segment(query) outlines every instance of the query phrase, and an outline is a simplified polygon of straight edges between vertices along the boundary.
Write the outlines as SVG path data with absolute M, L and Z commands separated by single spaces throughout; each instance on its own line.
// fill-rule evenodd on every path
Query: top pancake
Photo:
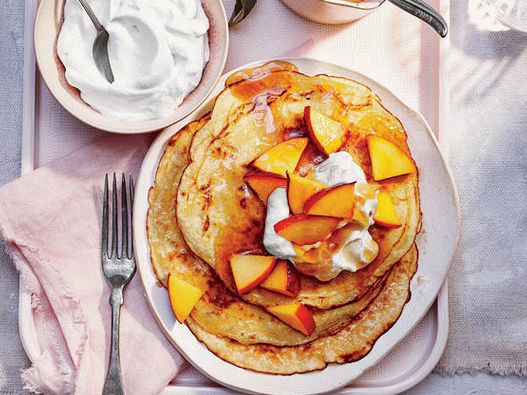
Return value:
M 372 235 L 379 245 L 379 254 L 373 263 L 356 273 L 344 272 L 331 281 L 321 282 L 310 276 L 303 276 L 300 292 L 296 300 L 310 306 L 325 309 L 348 303 L 363 296 L 373 284 L 407 253 L 414 241 L 420 225 L 419 199 L 416 173 L 376 183 L 371 178 L 371 168 L 364 136 L 374 133 L 391 141 L 410 154 L 404 129 L 398 120 L 383 107 L 378 97 L 368 88 L 352 80 L 325 76 L 309 77 L 289 69 L 274 71 L 236 81 L 226 88 L 217 98 L 209 120 L 195 133 L 190 149 L 190 163 L 183 173 L 178 189 L 176 214 L 181 233 L 194 254 L 210 265 L 229 289 L 235 290 L 229 263 L 229 257 L 240 252 L 266 253 L 262 245 L 263 226 L 265 217 L 265 206 L 244 182 L 243 178 L 250 170 L 250 163 L 269 148 L 289 138 L 306 134 L 303 118 L 304 107 L 308 105 L 342 123 L 348 131 L 347 144 L 342 148 L 349 152 L 364 171 L 370 183 L 377 184 L 391 196 L 403 225 L 397 229 L 371 228 Z M 291 298 L 258 288 L 243 297 L 249 302 L 264 306 L 292 302 Z M 303 174 L 323 159 L 316 151 L 307 149 L 296 169 Z M 308 273 L 313 264 L 298 264 L 299 270 Z

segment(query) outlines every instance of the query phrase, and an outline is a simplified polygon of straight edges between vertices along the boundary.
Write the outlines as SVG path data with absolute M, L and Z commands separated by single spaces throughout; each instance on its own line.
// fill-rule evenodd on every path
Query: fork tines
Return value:
M 128 187 L 124 173 L 122 174 L 121 191 L 121 221 L 120 225 L 121 233 L 121 237 L 118 241 L 118 201 L 117 197 L 118 193 L 116 173 L 113 173 L 112 191 L 111 226 L 111 250 L 108 250 L 109 242 L 108 238 L 110 222 L 109 217 L 110 213 L 109 206 L 109 186 L 108 173 L 105 178 L 103 202 L 102 239 L 101 251 L 103 257 L 117 258 L 121 258 L 125 257 L 129 259 L 133 258 L 133 238 L 131 233 L 132 223 L 132 214 L 134 195 L 134 186 L 132 176 L 129 176 Z M 130 236 L 129 233 L 129 222 L 130 224 Z M 119 249 L 119 240 L 121 246 Z

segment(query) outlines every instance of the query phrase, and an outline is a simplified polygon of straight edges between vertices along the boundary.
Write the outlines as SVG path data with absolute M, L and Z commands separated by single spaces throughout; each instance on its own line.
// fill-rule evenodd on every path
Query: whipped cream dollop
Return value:
M 341 248 L 332 256 L 331 261 L 333 267 L 331 271 L 335 277 L 341 270 L 356 271 L 371 263 L 378 253 L 378 247 L 369 232 L 369 228 L 373 223 L 373 218 L 377 205 L 376 192 L 372 195 L 363 171 L 348 152 L 342 151 L 332 154 L 312 171 L 312 176 L 317 180 L 331 187 L 356 182 L 355 193 L 358 200 L 358 211 L 364 219 L 363 223 L 353 222 L 351 230 Z M 274 225 L 280 221 L 290 216 L 286 190 L 282 188 L 278 188 L 269 195 L 268 201 L 263 244 L 269 253 L 280 258 L 294 261 L 296 254 L 292 243 L 277 234 L 274 230 Z
M 274 229 L 274 225 L 284 219 L 290 216 L 290 212 L 287 197 L 287 193 L 285 188 L 277 188 L 269 195 L 267 205 L 267 210 L 263 242 L 266 249 L 270 254 L 282 259 L 290 259 L 294 258 L 296 254 L 292 243 L 276 233 Z
M 96 67 L 91 49 L 96 36 L 96 31 L 88 16 L 77 0 L 67 0 L 64 9 L 64 21 L 57 41 L 57 53 L 65 68 L 65 75 L 69 84 L 79 89 L 82 100 L 103 114 L 119 119 L 136 120 L 156 119 L 169 115 L 199 83 L 209 56 L 208 33 L 209 21 L 199 0 L 129 0 L 91 1 L 91 6 L 110 36 L 108 47 L 110 62 L 115 80 L 110 84 Z
M 361 167 L 356 163 L 348 152 L 344 151 L 338 151 L 340 152 L 333 153 L 324 161 L 314 168 L 313 176 L 317 180 L 331 187 L 356 182 L 365 183 L 366 181 L 365 175 Z

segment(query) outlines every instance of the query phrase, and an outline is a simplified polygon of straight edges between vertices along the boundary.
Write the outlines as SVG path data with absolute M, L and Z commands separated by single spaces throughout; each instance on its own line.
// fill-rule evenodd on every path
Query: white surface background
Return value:
M 523 195 L 517 194 L 518 199 L 509 198 L 513 192 L 526 189 L 525 166 L 527 115 L 527 36 L 521 33 L 504 31 L 477 16 L 476 0 L 453 0 L 452 4 L 451 111 L 450 159 L 460 192 L 463 209 L 464 225 L 457 265 L 451 273 L 451 281 L 474 280 L 479 286 L 479 292 L 468 294 L 459 285 L 451 293 L 452 327 L 464 329 L 454 334 L 441 367 L 456 370 L 490 367 L 497 352 L 515 359 L 516 352 L 527 356 L 527 334 L 520 325 L 525 322 L 525 284 L 526 276 L 522 268 L 527 267 L 524 234 L 527 214 Z M 4 183 L 18 176 L 20 155 L 23 36 L 23 0 L 4 0 L 0 6 L 0 153 L 0 181 Z M 9 259 L 0 251 L 0 275 L 2 279 L 0 290 L 0 393 L 22 393 L 19 372 L 28 365 L 19 340 L 16 320 L 18 277 Z M 527 393 L 527 378 L 501 377 L 480 374 L 445 377 L 433 374 L 410 393 L 416 394 L 471 393 Z M 275 39 L 260 42 L 261 58 L 276 54 L 282 43 Z M 250 29 L 250 18 L 233 33 L 233 45 L 253 45 L 243 40 L 244 29 Z M 478 269 L 477 260 L 495 262 L 495 270 L 485 272 Z M 498 322 L 489 312 L 497 306 L 505 319 Z M 479 321 L 482 331 L 467 330 L 465 323 Z M 404 87 L 395 86 L 395 91 L 411 104 L 413 99 L 404 97 Z M 488 365 L 475 366 L 474 360 L 487 360 Z M 494 183 L 489 193 L 484 193 L 488 181 Z M 517 292 L 510 292 L 514 285 L 523 284 Z M 238 59 L 237 65 L 255 59 Z M 400 24 L 408 20 L 402 15 Z M 375 76 L 374 63 L 370 75 Z M 465 315 L 467 311 L 472 313 L 470 319 Z M 95 136 L 84 136 L 87 141 Z M 375 56 L 383 55 L 375 50 Z M 469 233 L 478 237 L 467 237 Z M 503 190 L 508 192 L 504 199 Z

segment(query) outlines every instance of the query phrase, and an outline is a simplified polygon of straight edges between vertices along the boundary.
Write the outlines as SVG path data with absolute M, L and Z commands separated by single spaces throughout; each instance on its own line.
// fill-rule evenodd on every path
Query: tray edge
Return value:
M 36 64 L 33 45 L 33 28 L 38 0 L 26 0 L 25 15 L 24 50 L 24 75 L 23 98 L 22 143 L 21 171 L 23 175 L 35 169 L 35 145 L 36 139 L 35 96 Z M 414 386 L 424 379 L 432 370 L 440 359 L 447 342 L 449 325 L 448 318 L 448 285 L 446 279 L 437 298 L 437 313 L 439 322 L 436 340 L 429 358 L 414 374 L 404 381 L 384 387 L 354 388 L 343 389 L 340 393 L 345 394 L 397 394 Z M 19 286 L 19 332 L 23 347 L 30 361 L 34 362 L 40 353 L 40 349 L 34 329 L 34 323 L 31 304 L 31 296 L 20 277 Z M 439 69 L 439 102 L 441 103 L 439 111 L 439 137 L 441 150 L 448 155 L 448 134 L 441 132 L 448 127 L 447 110 L 449 99 L 446 75 L 446 65 L 441 60 L 448 50 L 450 41 L 448 38 L 441 41 L 438 58 L 440 62 Z M 166 395 L 192 392 L 209 393 L 218 393 L 218 389 L 230 392 L 222 387 L 194 387 L 170 385 L 160 393 Z M 443 15 L 449 20 L 450 0 L 440 0 Z

